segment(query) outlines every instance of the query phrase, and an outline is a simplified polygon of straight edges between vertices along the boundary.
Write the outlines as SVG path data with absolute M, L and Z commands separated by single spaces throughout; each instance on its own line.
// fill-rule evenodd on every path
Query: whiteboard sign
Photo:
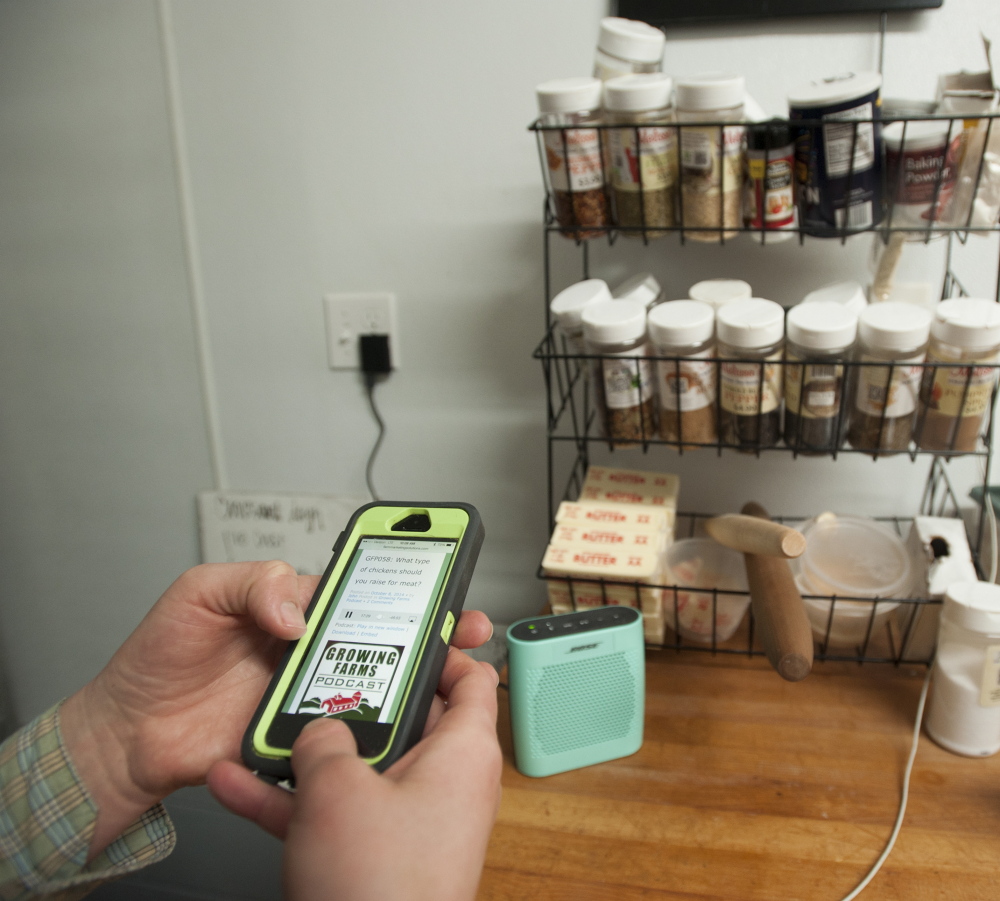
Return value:
M 321 574 L 329 563 L 333 544 L 355 510 L 367 500 L 329 496 L 276 494 L 232 491 L 200 492 L 197 498 L 202 561 L 207 563 L 260 561 L 278 559 L 288 562 L 301 574 Z

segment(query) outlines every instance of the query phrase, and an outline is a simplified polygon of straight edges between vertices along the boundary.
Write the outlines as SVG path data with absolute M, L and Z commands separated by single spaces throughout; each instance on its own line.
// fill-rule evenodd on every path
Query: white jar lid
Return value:
M 859 317 L 864 310 L 868 303 L 864 288 L 858 281 L 846 280 L 831 283 L 809 293 L 803 298 L 802 303 L 827 302 L 835 302 L 843 305 Z
M 951 120 L 913 120 L 905 123 L 898 121 L 885 126 L 882 131 L 883 139 L 893 149 L 898 151 L 904 144 L 904 124 L 905 126 L 905 151 L 914 151 L 940 148 L 944 149 L 948 141 Z M 956 124 L 955 134 L 961 134 L 961 127 Z
M 717 328 L 719 340 L 731 346 L 750 349 L 774 345 L 782 339 L 784 331 L 784 310 L 779 304 L 771 300 L 759 298 L 750 298 L 729 303 L 721 307 L 717 312 Z
M 886 301 L 866 307 L 859 320 L 859 333 L 861 340 L 867 344 L 886 348 L 892 350 L 902 350 L 919 347 L 925 343 L 930 335 L 931 313 L 917 305 L 900 301 Z
M 643 272 L 628 279 L 616 287 L 612 292 L 612 297 L 617 300 L 632 300 L 640 303 L 646 308 L 661 296 L 661 287 L 657 279 L 651 273 Z
M 609 300 L 604 302 L 590 305 L 583 310 L 582 320 L 585 338 L 595 343 L 604 344 L 622 343 L 637 340 L 645 334 L 646 326 L 646 311 L 644 306 L 634 301 L 620 300 Z
M 837 104 L 866 96 L 880 89 L 882 81 L 881 75 L 874 72 L 849 72 L 810 82 L 798 88 L 787 96 L 789 107 L 811 107 Z
M 618 111 L 640 111 L 661 109 L 670 106 L 673 83 L 671 77 L 660 73 L 638 73 L 615 77 L 604 82 L 604 105 L 607 110 Z
M 737 279 L 716 278 L 701 281 L 691 286 L 688 293 L 690 298 L 708 303 L 717 308 L 730 301 L 748 299 L 753 296 L 752 288 L 747 282 Z
M 715 312 L 712 306 L 703 302 L 694 300 L 677 300 L 657 305 L 649 311 L 647 322 L 650 338 L 656 345 L 679 346 L 699 344 L 710 339 L 714 333 Z
M 676 102 L 678 107 L 688 111 L 726 109 L 743 105 L 745 94 L 745 80 L 743 76 L 717 72 L 712 72 L 676 79 Z
M 540 84 L 535 88 L 540 113 L 567 113 L 593 110 L 601 106 L 602 82 L 596 78 L 583 76 L 552 80 Z
M 847 347 L 854 343 L 856 337 L 858 316 L 845 306 L 833 301 L 818 301 L 807 304 L 795 306 L 789 311 L 786 322 L 786 332 L 788 340 L 807 348 L 821 350 L 830 350 Z
M 564 331 L 575 331 L 580 329 L 582 310 L 591 304 L 612 299 L 607 283 L 600 279 L 588 279 L 572 285 L 557 294 L 550 303 L 550 311 Z
M 662 31 L 644 22 L 618 17 L 606 17 L 601 19 L 597 47 L 604 52 L 621 59 L 645 63 L 656 63 L 662 60 L 665 44 L 665 36 Z
M 962 297 L 944 300 L 936 307 L 930 333 L 941 342 L 972 350 L 978 350 L 996 347 L 1000 342 L 1000 304 L 987 299 Z
M 953 622 L 971 631 L 990 634 L 1000 634 L 1000 586 L 994 583 L 969 581 L 950 584 L 945 593 L 943 615 Z

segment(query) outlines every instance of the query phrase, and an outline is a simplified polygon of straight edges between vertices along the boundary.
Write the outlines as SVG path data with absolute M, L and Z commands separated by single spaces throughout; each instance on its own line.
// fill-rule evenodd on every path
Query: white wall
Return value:
M 533 136 L 534 85 L 544 79 L 589 72 L 601 0 L 507 0 L 503 3 L 167 0 L 190 194 L 221 442 L 220 468 L 230 488 L 363 495 L 365 462 L 376 433 L 357 375 L 326 369 L 321 296 L 326 291 L 390 290 L 399 296 L 403 368 L 377 390 L 388 433 L 374 476 L 383 496 L 469 500 L 481 508 L 489 537 L 469 600 L 503 622 L 536 610 L 545 593 L 534 578 L 546 531 L 544 403 L 541 369 L 530 357 L 543 325 L 541 184 Z M 2 0 L 0 12 L 0 474 L 4 503 L 0 509 L 0 642 L 17 712 L 25 719 L 93 675 L 175 574 L 198 561 L 194 493 L 214 484 L 198 359 L 158 3 L 153 0 Z M 818 507 L 913 514 L 927 467 L 902 461 L 761 459 L 661 452 L 647 458 L 619 455 L 614 459 L 680 471 L 685 508 L 724 512 L 754 496 L 778 513 L 811 513 Z M 669 37 L 665 66 L 672 73 L 725 67 L 746 73 L 749 89 L 768 110 L 781 113 L 787 85 L 848 68 L 873 68 L 877 62 L 877 19 L 866 17 L 677 31 Z M 594 246 L 593 272 L 614 281 L 642 268 L 655 271 L 673 295 L 704 276 L 743 275 L 764 295 L 788 302 L 820 282 L 866 270 L 868 240 L 773 247 L 684 247 L 669 239 L 648 248 Z M 886 94 L 931 97 L 938 71 L 980 67 L 979 28 L 1000 39 L 1000 7 L 992 0 L 947 0 L 942 10 L 891 19 L 885 56 Z M 997 241 L 973 238 L 957 255 L 960 273 L 974 294 L 994 291 Z M 579 256 L 568 243 L 555 254 L 555 290 L 578 277 Z M 953 466 L 962 491 L 978 479 L 974 465 Z M 934 247 L 916 268 L 933 272 L 938 264 Z M 213 816 L 191 801 L 189 819 Z M 244 896 L 267 897 L 260 883 Z

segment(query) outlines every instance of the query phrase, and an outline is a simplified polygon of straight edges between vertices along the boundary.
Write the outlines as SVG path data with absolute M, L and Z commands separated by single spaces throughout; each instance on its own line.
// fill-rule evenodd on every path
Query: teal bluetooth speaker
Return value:
M 511 625 L 507 633 L 511 723 L 517 770 L 528 776 L 541 777 L 634 754 L 642 745 L 644 714 L 644 636 L 640 612 L 627 607 L 610 606 L 571 613 L 523 619 Z

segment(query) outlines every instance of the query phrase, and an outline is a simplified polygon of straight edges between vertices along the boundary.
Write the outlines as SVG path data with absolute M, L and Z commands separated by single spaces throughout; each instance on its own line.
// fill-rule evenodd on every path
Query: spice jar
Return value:
M 618 447 L 627 447 L 654 438 L 656 429 L 653 363 L 648 357 L 650 349 L 646 333 L 646 311 L 644 306 L 634 301 L 612 300 L 586 306 L 581 316 L 588 353 L 600 356 L 593 363 L 595 398 L 606 437 Z
M 833 301 L 820 301 L 793 307 L 787 315 L 784 381 L 785 418 L 784 423 L 784 441 L 789 447 L 808 454 L 824 453 L 838 449 L 845 438 L 847 419 L 842 403 L 845 371 L 843 362 L 848 356 L 856 338 L 858 317 L 845 306 Z
M 945 366 L 924 369 L 921 387 L 921 405 L 914 434 L 918 446 L 924 450 L 975 452 L 984 418 L 990 408 L 1000 352 L 1000 305 L 988 299 L 956 298 L 940 302 L 935 311 L 926 363 L 967 364 L 962 366 Z
M 925 722 L 926 731 L 935 742 L 953 753 L 976 757 L 990 756 L 1000 751 L 1000 585 L 983 582 L 957 582 L 947 588 L 942 609 L 938 642 L 932 672 L 932 689 Z
M 831 283 L 808 293 L 802 300 L 803 304 L 818 302 L 835 302 L 842 305 L 859 317 L 866 307 L 868 302 L 863 286 L 856 281 L 846 280 Z
M 633 73 L 660 72 L 666 37 L 662 31 L 644 22 L 618 17 L 603 17 L 601 21 L 595 55 L 593 76 L 603 80 Z
M 782 356 L 784 325 L 784 312 L 781 305 L 759 297 L 724 305 L 716 314 L 718 355 L 721 359 L 719 381 L 719 428 L 721 441 L 748 451 L 775 445 L 780 437 L 782 386 L 780 361 Z
M 750 124 L 747 130 L 747 186 L 745 212 L 745 224 L 759 233 L 754 238 L 765 243 L 774 243 L 787 240 L 792 237 L 795 224 L 795 209 L 793 195 L 794 147 L 788 125 L 780 120 Z
M 677 122 L 718 123 L 680 126 L 680 217 L 684 237 L 705 242 L 717 242 L 734 236 L 741 225 L 741 200 L 745 127 L 737 122 L 743 119 L 745 84 L 742 76 L 715 73 L 678 79 L 676 87 Z
M 752 288 L 747 282 L 737 279 L 716 278 L 701 281 L 696 283 L 689 288 L 689 298 L 710 304 L 717 311 L 728 302 L 749 299 L 753 296 Z
M 677 442 L 685 449 L 716 442 L 717 438 L 716 421 L 716 380 L 715 363 L 711 361 L 715 351 L 714 332 L 715 311 L 709 304 L 693 300 L 680 300 L 658 305 L 649 311 L 647 322 L 650 339 L 657 356 L 671 359 L 661 359 L 656 362 L 659 405 L 660 436 L 666 441 Z
M 557 294 L 550 303 L 550 312 L 563 336 L 565 352 L 571 354 L 585 354 L 586 350 L 583 335 L 582 313 L 586 307 L 598 302 L 611 300 L 612 296 L 606 283 L 600 279 L 588 279 L 572 285 Z
M 899 301 L 888 301 L 868 306 L 859 319 L 859 352 L 848 394 L 853 400 L 847 440 L 854 449 L 876 452 L 905 451 L 909 445 L 916 408 L 922 370 L 919 365 L 925 358 L 932 314 L 919 306 Z
M 578 240 L 604 235 L 609 221 L 608 199 L 606 194 L 603 152 L 600 130 L 591 126 L 600 124 L 602 83 L 596 78 L 581 77 L 555 80 L 538 85 L 536 89 L 551 194 L 555 205 L 555 216 L 563 234 Z
M 677 142 L 671 98 L 673 80 L 662 74 L 636 74 L 613 78 L 605 83 L 604 102 L 607 125 L 630 126 L 609 129 L 607 135 L 610 151 L 610 181 L 616 223 L 627 236 L 648 238 L 661 236 L 675 224 L 674 211 L 676 198 Z
M 663 301 L 663 293 L 659 281 L 650 273 L 642 272 L 628 279 L 612 290 L 612 297 L 617 300 L 633 300 L 639 302 L 648 310 Z

